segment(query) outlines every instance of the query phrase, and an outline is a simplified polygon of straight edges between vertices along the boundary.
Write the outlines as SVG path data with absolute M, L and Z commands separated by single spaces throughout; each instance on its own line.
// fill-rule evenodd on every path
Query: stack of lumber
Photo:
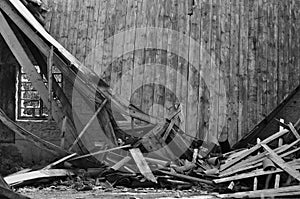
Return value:
M 276 133 L 262 141 L 258 141 L 256 145 L 248 149 L 241 150 L 237 152 L 233 152 L 223 155 L 226 157 L 224 162 L 220 166 L 218 179 L 213 180 L 218 185 L 226 185 L 230 189 L 238 193 L 221 195 L 221 197 L 243 198 L 244 197 L 259 197 L 284 196 L 299 195 L 299 190 L 300 172 L 299 174 L 300 165 L 299 150 L 300 136 L 294 126 L 290 123 L 282 125 L 286 128 L 282 128 Z M 238 192 L 242 189 L 234 186 L 243 183 L 247 186 L 247 192 Z

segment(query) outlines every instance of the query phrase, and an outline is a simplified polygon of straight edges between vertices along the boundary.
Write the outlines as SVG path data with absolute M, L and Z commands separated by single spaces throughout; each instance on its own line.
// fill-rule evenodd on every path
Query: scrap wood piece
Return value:
M 17 124 L 9 118 L 1 108 L 0 109 L 0 121 L 14 132 L 23 138 L 29 141 L 41 149 L 47 150 L 49 152 L 55 155 L 57 155 L 59 156 L 68 154 L 68 152 L 62 149 L 58 146 L 47 141 L 33 134 L 26 130 L 22 127 Z
M 72 171 L 64 169 L 52 169 L 50 170 L 42 170 L 34 171 L 26 173 L 18 174 L 10 176 L 5 177 L 4 179 L 7 183 L 7 184 L 12 186 L 15 184 L 28 181 L 31 180 L 43 178 L 61 177 L 66 176 L 70 176 L 75 174 Z
M 50 169 L 57 165 L 66 161 L 72 158 L 78 154 L 76 153 L 72 153 L 74 154 L 69 155 L 58 160 L 54 162 L 43 168 L 43 170 L 48 169 Z
M 275 170 L 265 171 L 262 169 L 253 170 L 253 171 L 247 173 L 243 173 L 238 175 L 227 177 L 222 178 L 213 180 L 213 182 L 217 184 L 232 181 L 239 180 L 248 178 L 261 176 L 265 175 L 281 173 L 285 171 L 277 167 L 277 169 Z M 299 165 L 289 164 L 287 165 L 292 166 L 298 170 L 300 169 L 300 167 Z
M 269 137 L 257 144 L 253 147 L 249 149 L 243 153 L 238 157 L 232 160 L 224 165 L 220 168 L 220 171 L 223 171 L 227 169 L 237 163 L 243 159 L 247 157 L 256 151 L 260 149 L 262 144 L 267 144 L 272 141 L 284 135 L 290 131 L 285 129 L 283 130 L 278 132 Z
M 262 166 L 262 161 L 264 156 L 268 154 L 266 150 L 265 152 L 259 154 L 239 163 L 238 164 L 233 166 L 220 174 L 219 177 L 224 177 L 228 176 L 244 171 Z M 273 150 L 278 154 L 280 154 L 279 156 L 282 158 L 287 156 L 300 150 L 300 148 L 297 148 L 293 150 L 286 152 L 285 151 L 289 149 L 300 141 L 300 140 L 296 140 L 296 141 L 288 145 L 279 147 Z
M 297 186 L 280 187 L 282 188 L 269 189 L 259 190 L 253 191 L 239 192 L 231 194 L 221 194 L 217 195 L 218 197 L 223 198 L 261 198 L 270 197 L 289 196 L 295 196 L 300 195 L 300 185 L 295 185 Z
M 122 167 L 131 160 L 131 157 L 127 156 L 125 157 L 121 160 L 111 167 L 111 169 L 117 170 L 121 168 Z
M 142 153 L 139 148 L 134 148 L 129 150 L 134 160 L 135 161 L 138 168 L 142 175 L 146 177 L 146 179 L 147 179 L 155 183 L 157 183 L 157 181 L 151 170 L 144 157 Z
M 22 195 L 11 190 L 4 187 L 1 187 L 0 185 L 0 198 L 13 199 L 30 199 L 29 197 L 25 196 Z
M 170 123 L 167 129 L 164 133 L 163 137 L 162 138 L 163 141 L 165 141 L 169 135 L 169 133 L 170 133 L 172 129 L 175 124 L 175 119 L 173 119 Z
M 300 135 L 299 134 L 291 122 L 288 124 L 288 125 L 293 134 L 295 135 L 296 139 L 300 139 Z
M 95 119 L 106 104 L 108 100 L 106 99 L 105 99 L 94 114 L 90 119 L 83 129 L 78 136 L 71 146 L 68 150 L 70 151 L 74 148 L 77 143 L 86 132 L 92 123 Z
M 189 180 L 191 181 L 205 183 L 210 185 L 214 185 L 213 181 L 209 180 L 202 179 L 194 177 L 181 174 L 170 172 L 161 170 L 157 170 L 160 172 L 164 174 L 172 176 L 183 179 Z
M 272 161 L 282 169 L 288 173 L 293 177 L 299 181 L 300 181 L 300 174 L 297 170 L 290 166 L 279 156 L 270 148 L 265 144 L 262 144 L 262 146 L 265 150 L 269 152 L 269 156 Z

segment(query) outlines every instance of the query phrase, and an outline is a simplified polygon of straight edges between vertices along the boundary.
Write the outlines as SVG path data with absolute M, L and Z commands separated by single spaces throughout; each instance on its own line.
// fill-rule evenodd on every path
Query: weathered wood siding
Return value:
M 232 144 L 238 140 L 280 103 L 285 96 L 299 84 L 300 66 L 300 44 L 299 40 L 300 18 L 300 1 L 294 0 L 196 0 L 193 15 L 188 16 L 188 0 L 46 0 L 51 10 L 48 17 L 46 27 L 54 37 L 80 60 L 93 69 L 111 85 L 114 91 L 151 114 L 163 117 L 169 113 L 168 108 L 178 101 L 182 104 L 184 120 L 180 126 L 190 134 L 209 139 L 217 135 L 227 134 Z M 118 34 L 126 31 L 126 34 Z

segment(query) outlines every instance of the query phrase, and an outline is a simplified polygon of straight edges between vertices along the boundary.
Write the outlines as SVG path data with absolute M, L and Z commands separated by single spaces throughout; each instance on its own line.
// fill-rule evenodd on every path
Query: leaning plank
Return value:
M 297 139 L 300 139 L 300 135 L 299 134 L 291 122 L 288 124 L 288 125 L 290 129 Z
M 149 180 L 155 183 L 157 183 L 157 181 L 151 170 L 144 157 L 142 153 L 139 148 L 134 148 L 129 150 L 134 160 L 135 161 L 138 168 L 142 175 L 143 175 Z
M 300 185 L 296 185 L 298 186 L 281 187 L 281 188 L 272 189 L 268 189 L 253 191 L 240 192 L 231 194 L 223 194 L 217 195 L 218 197 L 223 198 L 261 198 L 270 197 L 289 196 L 295 196 L 300 195 Z
M 72 158 L 78 154 L 76 153 L 72 153 L 74 154 L 69 155 L 58 160 L 54 162 L 43 168 L 43 170 L 51 169 L 52 168 L 57 165 L 62 163 Z
M 93 156 L 100 154 L 109 152 L 121 149 L 123 149 L 131 147 L 131 145 L 125 145 L 117 147 L 104 150 L 102 150 L 92 153 L 84 155 L 70 159 L 70 161 L 72 161 L 85 158 Z
M 1 108 L 0 109 L 0 121 L 9 128 L 17 134 L 26 140 L 27 140 L 33 143 L 33 144 L 41 149 L 47 150 L 49 152 L 55 155 L 59 156 L 68 154 L 68 152 L 53 144 L 42 139 L 26 130 L 18 125 L 9 118 Z
M 31 198 L 22 195 L 11 190 L 0 186 L 0 198 L 13 199 L 29 199 Z
M 8 185 L 12 185 L 18 183 L 36 179 L 45 178 L 61 177 L 66 176 L 71 176 L 75 174 L 72 171 L 63 169 L 52 169 L 50 170 L 41 170 L 24 173 L 16 175 L 8 176 L 4 178 Z
M 265 144 L 262 144 L 262 146 L 265 150 L 269 152 L 269 156 L 272 161 L 282 169 L 288 173 L 293 177 L 299 181 L 300 181 L 300 174 L 297 170 L 290 166 L 279 156 L 270 148 Z
M 122 167 L 131 160 L 131 157 L 129 156 L 124 157 L 121 161 L 120 161 L 116 163 L 116 164 L 111 167 L 111 169 L 116 170 L 120 169 Z
M 69 149 L 69 151 L 71 151 L 77 143 L 82 137 L 88 129 L 92 123 L 96 118 L 97 116 L 106 104 L 107 103 L 107 99 L 105 99 L 97 110 L 88 122 L 84 128 L 80 133 Z
M 161 170 L 157 170 L 160 172 L 167 175 L 173 176 L 179 178 L 188 180 L 192 181 L 197 182 L 205 183 L 210 185 L 214 185 L 213 181 L 202 179 L 194 177 L 181 174 L 170 172 Z
M 280 137 L 289 132 L 289 131 L 285 129 L 283 130 L 278 132 L 267 138 L 260 143 L 256 145 L 240 155 L 240 156 L 232 160 L 224 165 L 220 168 L 220 171 L 223 171 L 247 157 L 259 149 L 260 149 L 262 144 L 267 144 L 276 139 Z

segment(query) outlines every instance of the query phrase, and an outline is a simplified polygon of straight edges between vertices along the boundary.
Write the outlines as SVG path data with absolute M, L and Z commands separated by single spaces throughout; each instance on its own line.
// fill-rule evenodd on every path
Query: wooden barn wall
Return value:
M 300 69 L 299 65 L 300 49 L 299 39 L 300 19 L 300 1 L 294 0 L 196 0 L 192 16 L 188 15 L 188 0 L 45 0 L 51 11 L 47 18 L 46 27 L 55 38 L 81 61 L 94 70 L 112 86 L 114 92 L 126 98 L 139 107 L 150 114 L 165 117 L 172 109 L 174 103 L 182 103 L 183 117 L 181 127 L 188 133 L 202 138 L 211 139 L 217 135 L 228 136 L 231 143 L 236 142 L 252 128 L 283 100 L 285 96 L 299 84 Z

